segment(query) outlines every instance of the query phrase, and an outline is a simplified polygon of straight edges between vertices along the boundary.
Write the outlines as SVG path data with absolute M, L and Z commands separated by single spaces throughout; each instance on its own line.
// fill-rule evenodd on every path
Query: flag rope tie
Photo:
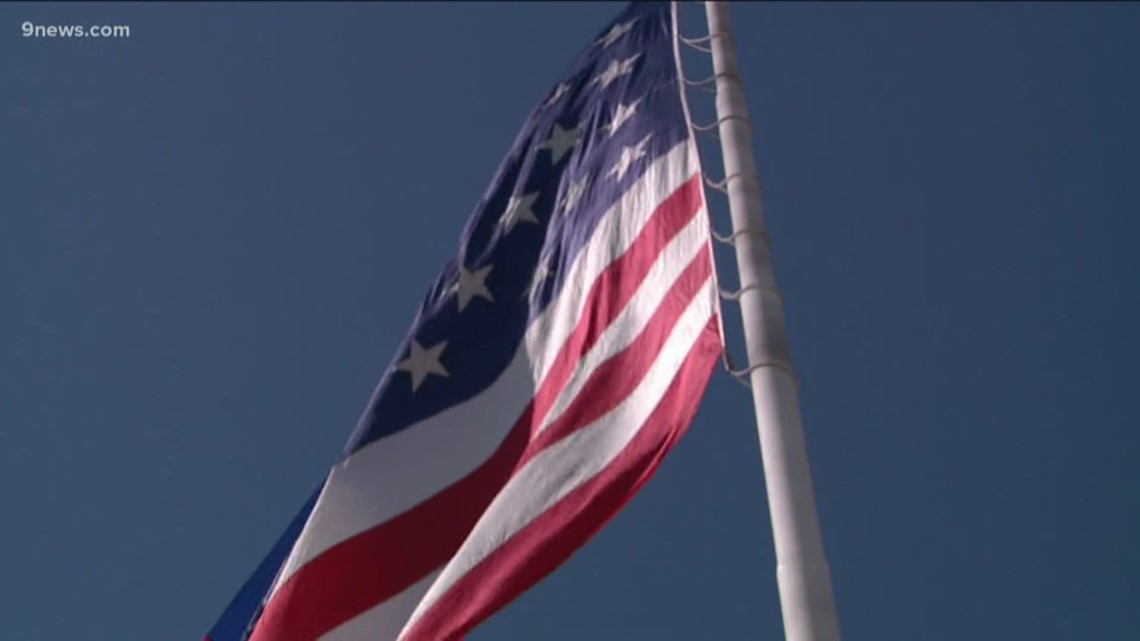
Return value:
M 680 39 L 682 43 L 697 51 L 711 54 L 711 48 L 702 46 L 697 43 L 709 40 L 706 38 L 692 39 L 681 37 Z
M 732 364 L 731 357 L 726 350 L 723 359 L 730 375 L 750 388 L 750 384 L 746 379 L 751 373 L 759 369 L 766 368 L 772 368 L 782 371 L 790 377 L 796 389 L 799 390 L 799 381 L 794 372 L 787 366 L 781 363 L 775 362 L 764 362 L 756 363 L 744 368 L 738 369 L 732 369 Z
M 715 88 L 708 87 L 705 82 L 692 82 L 687 79 L 682 77 L 682 81 L 689 87 L 711 94 L 715 94 L 716 92 Z
M 788 365 L 776 362 L 766 362 L 756 363 L 740 369 L 736 369 L 726 344 L 721 359 L 725 371 L 734 379 L 747 388 L 751 389 L 751 383 L 748 377 L 752 372 L 765 367 L 772 367 L 788 374 L 797 390 L 800 382 L 794 372 Z M 715 74 L 699 81 L 692 81 L 681 75 L 683 85 L 716 95 L 717 89 L 708 87 L 721 78 L 736 82 L 740 87 L 744 84 L 737 73 L 730 71 Z M 715 240 L 727 245 L 734 245 L 737 237 L 747 234 L 758 236 L 770 247 L 770 237 L 763 229 L 746 228 L 727 235 L 722 235 L 715 230 L 710 219 L 709 224 L 711 235 Z M 707 134 L 716 139 L 720 138 L 717 129 L 721 123 L 734 118 L 742 122 L 754 133 L 754 128 L 750 120 L 740 115 L 733 114 L 721 118 L 707 125 L 698 125 L 690 121 L 689 125 L 694 131 Z M 678 35 L 678 41 L 695 50 L 710 54 L 712 49 L 701 45 L 718 37 L 726 38 L 735 44 L 735 39 L 731 33 L 718 32 L 696 38 L 688 38 Z M 733 173 L 718 181 L 714 181 L 702 171 L 703 182 L 710 188 L 728 194 L 727 183 L 734 178 L 751 178 L 759 187 L 759 177 L 753 174 Z M 761 285 L 751 284 L 730 292 L 718 287 L 718 295 L 724 300 L 738 301 L 741 295 L 752 290 L 766 289 Z M 782 300 L 782 296 L 776 287 L 770 286 L 766 288 Z M 705 4 L 700 0 L 696 0 L 698 4 Z
M 746 228 L 727 235 L 723 235 L 717 232 L 714 228 L 710 230 L 714 240 L 726 245 L 735 245 L 735 239 L 740 236 L 745 235 L 753 235 L 758 237 L 766 243 L 770 247 L 771 243 L 769 234 L 764 230 L 752 228 Z
M 699 81 L 692 81 L 686 78 L 682 77 L 683 82 L 688 86 L 701 89 L 710 93 L 715 93 L 716 89 L 706 89 L 707 86 L 714 83 L 719 78 L 727 78 L 736 80 L 738 84 L 743 83 L 736 72 L 728 71 L 715 74 Z
M 680 41 L 684 44 L 698 51 L 711 54 L 711 48 L 700 46 L 704 43 L 710 43 L 714 38 L 719 37 L 726 38 L 735 43 L 735 38 L 731 33 L 723 32 L 718 33 L 696 38 L 679 37 Z
M 768 286 L 757 284 L 749 284 L 741 287 L 733 291 L 727 291 L 718 287 L 719 294 L 723 300 L 738 301 L 743 294 L 755 290 L 768 290 L 782 300 L 782 296 L 777 288 L 773 286 Z
M 737 172 L 729 175 L 719 181 L 712 181 L 708 175 L 702 172 L 706 185 L 711 188 L 726 194 L 727 196 L 727 183 L 734 178 L 750 178 L 759 186 L 759 179 L 757 175 L 751 173 Z
M 731 358 L 726 348 L 722 350 L 722 365 L 724 369 L 732 379 L 743 385 L 745 387 L 751 389 L 750 382 L 746 380 L 741 376 L 737 375 L 736 370 L 733 369 Z
M 747 125 L 751 132 L 753 128 L 752 124 L 748 118 L 737 114 L 731 114 L 720 118 L 713 122 L 707 125 L 699 125 L 693 124 L 691 125 L 694 130 L 704 133 L 717 128 L 720 124 L 729 120 L 738 120 Z

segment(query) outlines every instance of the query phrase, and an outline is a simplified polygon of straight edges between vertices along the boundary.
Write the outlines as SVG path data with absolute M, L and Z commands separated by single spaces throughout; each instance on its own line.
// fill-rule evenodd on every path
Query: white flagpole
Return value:
M 777 577 L 785 632 L 787 641 L 838 641 L 840 635 L 828 565 L 822 544 L 796 388 L 787 339 L 782 301 L 773 275 L 768 237 L 765 232 L 760 185 L 753 149 L 752 138 L 726 2 L 705 1 L 716 87 L 716 107 L 741 288 L 740 305 L 772 525 L 777 563 Z

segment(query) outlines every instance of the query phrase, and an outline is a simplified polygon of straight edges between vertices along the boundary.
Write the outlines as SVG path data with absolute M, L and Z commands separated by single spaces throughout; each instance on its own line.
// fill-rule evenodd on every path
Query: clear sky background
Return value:
M 528 112 L 622 5 L 608 4 L 22 4 L 0 3 L 0 634 L 15 641 L 172 641 L 200 639 L 339 452 L 417 306 Z M 823 529 L 845 639 L 885 641 L 1140 639 L 1140 484 L 1137 397 L 1140 314 L 1140 4 L 753 4 L 732 7 L 805 419 Z M 780 639 L 782 632 L 763 479 L 748 392 L 718 371 L 691 430 L 646 489 L 592 542 L 555 574 L 471 635 L 474 640 Z M 23 38 L 22 24 L 129 24 L 130 39 L 96 41 Z M 688 6 L 682 18 L 686 34 L 705 34 L 701 10 Z M 711 98 L 691 92 L 697 119 L 711 119 Z M 732 350 L 741 353 L 736 307 L 727 304 Z M 693 77 L 708 75 L 708 60 L 685 56 Z M 713 193 L 714 218 L 726 229 L 727 205 Z M 714 147 L 705 147 L 708 172 L 721 175 Z M 718 255 L 725 281 L 734 280 L 729 254 Z

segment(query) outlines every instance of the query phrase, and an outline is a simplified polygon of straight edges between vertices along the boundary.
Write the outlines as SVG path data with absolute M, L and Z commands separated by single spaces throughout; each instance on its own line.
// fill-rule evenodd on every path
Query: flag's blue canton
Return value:
M 528 325 L 561 289 L 566 272 L 602 217 L 644 172 L 651 163 L 688 136 L 674 54 L 672 18 L 668 2 L 632 3 L 582 54 L 567 75 L 533 111 L 462 233 L 457 257 L 446 264 L 424 300 L 393 363 L 384 374 L 344 452 L 348 453 L 477 395 L 500 375 L 515 354 Z M 426 368 L 432 363 L 446 369 L 447 377 Z M 407 365 L 410 359 L 419 363 L 419 373 Z M 536 278 L 537 270 L 550 275 Z

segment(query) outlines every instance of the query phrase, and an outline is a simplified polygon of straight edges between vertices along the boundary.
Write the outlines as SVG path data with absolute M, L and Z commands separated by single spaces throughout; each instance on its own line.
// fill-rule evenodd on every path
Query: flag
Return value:
M 680 83 L 675 21 L 668 3 L 633 3 L 596 38 L 532 112 L 462 233 L 457 253 L 431 285 L 397 354 L 383 375 L 338 461 L 326 477 L 313 505 L 297 516 L 304 526 L 287 531 L 251 582 L 208 637 L 212 641 L 378 641 L 433 641 L 458 638 L 554 570 L 611 518 L 650 476 L 690 423 L 722 348 L 716 285 L 699 162 Z

